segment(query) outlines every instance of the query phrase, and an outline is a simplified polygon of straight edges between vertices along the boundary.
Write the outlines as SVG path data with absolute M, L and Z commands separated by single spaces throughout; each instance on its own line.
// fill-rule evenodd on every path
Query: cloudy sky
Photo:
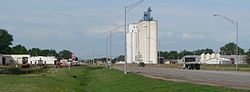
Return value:
M 14 37 L 14 45 L 21 44 L 29 48 L 36 47 L 46 49 L 55 49 L 59 51 L 63 49 L 67 49 L 72 51 L 80 57 L 86 57 L 92 55 L 93 43 L 95 43 L 95 54 L 99 56 L 105 55 L 105 38 L 109 35 L 109 31 L 116 29 L 124 23 L 124 6 L 139 1 L 137 0 L 1 0 L 0 12 L 1 10 L 0 19 L 0 27 L 8 30 Z M 153 10 L 152 15 L 159 23 L 159 30 L 160 50 L 177 50 L 179 51 L 184 49 L 191 50 L 206 48 L 211 48 L 218 52 L 220 47 L 229 42 L 234 42 L 235 40 L 236 32 L 235 27 L 226 20 L 220 17 L 213 17 L 212 14 L 218 14 L 226 16 L 234 20 L 239 22 L 239 46 L 245 49 L 250 49 L 250 41 L 249 37 L 250 33 L 250 0 L 144 0 L 144 2 L 139 5 L 128 13 L 128 22 L 131 23 L 138 22 L 143 16 L 143 12 L 150 6 Z M 123 33 L 118 31 L 118 33 L 112 38 L 112 53 L 116 55 L 124 53 L 124 37 Z M 122 32 L 123 28 L 118 29 Z

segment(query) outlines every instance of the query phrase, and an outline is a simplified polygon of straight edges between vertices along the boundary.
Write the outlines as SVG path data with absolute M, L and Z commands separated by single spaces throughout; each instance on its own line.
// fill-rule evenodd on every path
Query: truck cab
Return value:
M 196 70 L 200 70 L 200 64 L 201 66 L 200 62 L 197 62 L 196 57 L 185 57 L 181 60 L 183 61 L 183 69 Z

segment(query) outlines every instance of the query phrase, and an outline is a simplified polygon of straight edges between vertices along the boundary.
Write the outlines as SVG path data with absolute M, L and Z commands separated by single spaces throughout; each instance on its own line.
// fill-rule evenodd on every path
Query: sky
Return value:
M 116 56 L 124 53 L 124 28 L 117 28 L 124 25 L 124 9 L 125 5 L 129 5 L 139 1 L 140 0 L 1 0 L 0 13 L 0 28 L 6 29 L 14 37 L 13 46 L 20 44 L 25 45 L 28 49 L 34 47 L 44 49 L 54 49 L 58 51 L 65 49 L 70 50 L 79 57 L 88 58 L 92 56 L 94 46 L 94 54 L 98 57 L 106 56 L 106 39 L 109 35 L 110 31 L 118 33 L 112 37 L 112 55 Z M 159 35 L 159 40 L 160 50 L 165 51 L 175 50 L 180 51 L 185 49 L 188 50 L 192 50 L 210 48 L 217 52 L 219 51 L 220 47 L 227 43 L 236 41 L 236 28 L 229 22 L 221 17 L 215 17 L 212 15 L 217 14 L 225 16 L 239 23 L 239 46 L 247 51 L 250 47 L 250 41 L 249 37 L 250 33 L 250 0 L 145 0 L 126 14 L 128 23 L 136 23 L 143 18 L 143 12 L 147 10 L 147 8 L 151 6 L 153 18 L 158 21 L 159 27 L 158 31 Z

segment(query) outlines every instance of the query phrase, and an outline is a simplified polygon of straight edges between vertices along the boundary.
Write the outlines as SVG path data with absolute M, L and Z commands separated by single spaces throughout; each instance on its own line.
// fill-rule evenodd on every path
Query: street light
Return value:
M 144 1 L 142 0 L 139 1 L 128 6 L 125 5 L 125 12 L 124 10 L 125 14 L 125 17 L 124 15 L 125 20 L 124 21 L 125 23 L 124 28 L 125 42 L 125 53 L 124 57 L 125 55 L 124 62 L 125 60 L 124 67 L 124 74 L 127 74 L 127 50 L 126 46 L 127 44 L 126 39 L 127 39 L 126 35 L 127 31 L 127 12 L 128 12 L 137 6 Z
M 108 43 L 108 37 L 106 37 L 106 59 L 105 57 L 106 64 L 105 65 L 107 69 L 108 67 L 108 57 L 107 59 L 108 55 L 107 50 L 108 50 L 108 46 L 107 41 Z
M 236 70 L 238 70 L 238 60 L 239 58 L 238 57 L 239 53 L 238 48 L 238 22 L 227 17 L 222 15 L 221 15 L 216 14 L 212 16 L 218 17 L 216 16 L 221 17 L 225 19 L 231 23 L 232 25 L 236 27 L 236 47 L 235 45 L 236 51 Z
M 108 59 L 107 61 L 108 57 L 108 37 L 110 38 L 110 50 L 109 48 L 110 52 L 109 55 L 110 63 L 110 67 L 109 67 L 111 70 L 112 66 L 111 68 L 112 60 L 111 62 L 112 58 L 111 55 L 112 57 L 112 50 L 111 49 L 112 45 L 111 47 L 112 43 L 112 37 L 118 33 L 119 33 L 119 29 L 123 27 L 123 24 L 122 26 L 118 26 L 118 27 L 114 29 L 109 32 L 109 36 L 107 36 L 106 39 L 106 67 L 108 67 L 107 63 L 108 65 Z M 118 31 L 118 32 L 117 33 L 117 31 Z M 114 33 L 113 34 L 113 32 L 114 32 Z
M 94 68 L 95 64 L 95 45 L 103 40 L 99 40 L 95 42 L 92 44 L 92 56 L 93 54 L 92 59 L 93 57 L 92 65 Z

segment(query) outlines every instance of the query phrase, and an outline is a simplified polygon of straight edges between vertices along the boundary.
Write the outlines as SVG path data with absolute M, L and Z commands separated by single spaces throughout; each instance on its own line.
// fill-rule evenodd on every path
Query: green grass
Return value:
M 89 73 L 87 78 L 89 83 L 87 83 L 89 84 L 85 87 L 88 92 L 248 92 L 244 90 L 231 89 L 220 87 L 216 87 L 201 85 L 197 85 L 186 83 L 182 83 L 170 82 L 161 80 L 153 79 L 145 77 L 131 73 L 124 75 L 123 72 L 119 71 L 114 71 L 116 70 L 111 71 L 108 69 L 96 69 Z
M 1 88 L 0 86 L 0 91 L 9 92 L 80 92 L 84 90 L 83 87 L 86 84 L 84 76 L 87 76 L 85 75 L 84 75 L 87 70 L 79 67 L 75 68 L 74 68 L 69 71 L 68 72 L 67 68 L 61 69 L 51 69 L 45 74 L 36 75 L 32 74 L 26 75 L 0 75 L 0 82 Z M 76 76 L 76 78 L 73 77 Z
M 235 65 L 234 64 L 230 64 L 226 65 L 228 64 L 224 65 L 207 65 L 203 64 L 205 65 L 201 65 L 201 69 L 204 70 L 219 70 L 232 71 L 236 71 Z M 242 71 L 249 72 L 250 70 L 250 65 L 248 64 L 239 64 L 238 67 L 238 71 Z
M 140 75 L 129 73 L 125 75 L 120 71 L 101 68 L 76 67 L 75 67 L 68 71 L 67 68 L 51 69 L 45 74 L 37 75 L 0 75 L 0 91 L 9 92 L 248 92 L 250 91 L 243 90 L 231 89 L 220 87 L 216 87 L 201 85 L 197 85 L 186 83 L 181 83 L 171 82 L 144 77 Z

